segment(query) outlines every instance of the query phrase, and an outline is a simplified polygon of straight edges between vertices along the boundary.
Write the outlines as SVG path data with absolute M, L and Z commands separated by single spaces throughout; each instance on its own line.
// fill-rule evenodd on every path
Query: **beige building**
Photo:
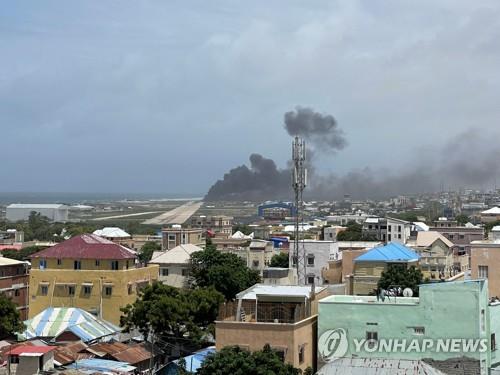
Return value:
M 191 255 L 195 252 L 201 251 L 204 249 L 192 244 L 184 244 L 167 251 L 155 252 L 149 264 L 155 264 L 159 266 L 159 280 L 164 284 L 179 288 L 187 287 L 188 281 Z
M 440 233 L 436 231 L 422 231 L 417 233 L 417 238 L 406 244 L 410 247 L 413 248 L 420 257 L 420 268 L 423 274 L 424 278 L 428 278 L 432 280 L 443 279 L 451 277 L 461 271 L 462 265 L 459 259 L 455 259 L 454 250 L 456 248 L 454 244 Z
M 119 324 L 121 313 L 120 308 L 134 302 L 137 298 L 140 289 L 158 279 L 158 265 L 152 265 L 143 268 L 138 264 L 136 252 L 94 234 L 84 234 L 70 239 L 32 255 L 32 267 L 29 279 L 29 317 L 32 318 L 48 307 L 76 307 L 81 308 L 115 324 Z
M 487 279 L 488 281 L 489 297 L 500 297 L 500 240 L 494 240 L 474 241 L 471 245 L 471 266 L 470 270 L 472 279 Z
M 217 215 L 207 216 L 202 215 L 191 217 L 189 223 L 191 227 L 197 228 L 201 228 L 214 234 L 224 234 L 230 236 L 232 233 L 233 217 L 229 216 L 221 215 Z
M 286 362 L 303 370 L 310 366 L 316 369 L 316 357 L 318 300 L 328 295 L 327 289 L 322 287 L 302 286 L 276 286 L 257 284 L 252 287 L 238 294 L 236 301 L 227 303 L 221 307 L 219 319 L 216 323 L 216 346 L 218 351 L 226 346 L 238 346 L 244 349 L 252 351 L 260 350 L 267 344 L 277 351 L 280 356 Z
M 198 245 L 203 243 L 203 234 L 204 230 L 200 228 L 184 228 L 179 225 L 173 225 L 172 227 L 168 227 L 162 228 L 162 250 L 168 250 L 172 249 L 177 246 L 184 244 L 191 244 Z

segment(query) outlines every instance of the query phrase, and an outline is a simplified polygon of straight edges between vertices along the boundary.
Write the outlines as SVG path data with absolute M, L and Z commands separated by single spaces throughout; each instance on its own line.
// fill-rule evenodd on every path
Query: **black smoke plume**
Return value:
M 308 154 L 307 164 L 309 185 L 304 192 L 305 199 L 337 200 L 348 194 L 355 199 L 384 199 L 403 194 L 429 193 L 438 191 L 443 187 L 450 190 L 457 190 L 461 188 L 477 188 L 485 190 L 492 188 L 500 174 L 500 152 L 494 140 L 498 138 L 498 134 L 487 134 L 477 129 L 470 129 L 455 136 L 441 141 L 440 148 L 423 150 L 421 145 L 415 144 L 413 148 L 421 148 L 412 152 L 413 158 L 398 170 L 373 169 L 369 167 L 353 170 L 341 176 L 333 174 L 321 176 L 314 168 L 315 153 L 329 155 L 344 148 L 347 143 L 333 116 L 319 114 L 308 108 L 299 108 L 285 114 L 285 128 L 291 136 L 298 135 L 307 140 Z M 278 169 L 274 161 L 253 153 L 250 158 L 250 168 L 244 165 L 235 168 L 225 174 L 223 180 L 216 181 L 204 199 L 210 201 L 242 201 L 291 200 L 293 196 L 290 177 L 291 163 L 289 162 L 286 169 Z M 371 153 L 367 153 L 367 166 L 379 160 Z
M 309 108 L 297 107 L 295 111 L 286 112 L 284 116 L 284 126 L 287 132 L 292 136 L 298 136 L 310 142 L 309 147 L 331 152 L 341 150 L 346 147 L 347 142 L 344 137 L 344 133 L 338 126 L 337 122 L 333 116 L 316 112 Z

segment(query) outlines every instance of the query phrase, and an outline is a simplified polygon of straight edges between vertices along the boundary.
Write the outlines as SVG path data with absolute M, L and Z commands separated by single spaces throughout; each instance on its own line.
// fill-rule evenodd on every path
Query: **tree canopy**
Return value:
M 227 301 L 234 299 L 237 293 L 248 288 L 256 283 L 260 282 L 260 277 L 258 272 L 248 268 L 243 260 L 235 254 L 219 252 L 208 240 L 206 247 L 203 251 L 196 252 L 191 255 L 191 264 L 190 268 L 191 282 L 191 286 L 204 287 L 213 287 L 218 291 L 223 294 Z
M 470 217 L 464 214 L 460 214 L 455 217 L 456 222 L 457 220 L 458 225 L 464 225 L 471 221 Z
M 182 290 L 157 282 L 142 290 L 138 299 L 132 304 L 122 308 L 123 315 L 120 320 L 121 325 L 127 330 L 137 328 L 146 338 L 151 331 L 163 338 L 186 339 L 198 344 L 206 333 L 211 333 L 213 323 L 216 319 L 219 306 L 224 300 L 224 296 L 212 288 L 200 288 L 192 290 Z
M 139 259 L 142 263 L 146 263 L 150 261 L 154 252 L 155 251 L 157 251 L 161 250 L 161 244 L 158 243 L 153 241 L 148 241 L 142 246 L 138 255 Z
M 419 284 L 422 284 L 423 278 L 422 272 L 414 266 L 407 268 L 403 265 L 399 264 L 390 264 L 386 271 L 382 272 L 381 277 L 378 282 L 378 287 L 383 289 L 387 289 L 391 287 L 401 287 L 402 289 L 409 288 L 413 290 L 414 296 L 418 296 L 419 289 L 418 288 Z
M 221 375 L 225 374 L 242 375 L 298 375 L 303 374 L 301 370 L 293 367 L 291 364 L 284 363 L 275 351 L 273 351 L 269 345 L 265 345 L 262 351 L 249 352 L 237 347 L 226 347 L 214 354 L 207 357 L 202 366 L 196 372 L 197 375 Z M 306 374 L 312 374 L 312 370 L 306 370 Z
M 337 234 L 337 240 L 342 241 L 367 241 L 376 240 L 375 236 L 363 234 L 362 229 L 362 225 L 357 223 L 354 221 L 350 221 L 346 224 L 347 229 Z
M 17 260 L 23 261 L 28 260 L 31 255 L 47 248 L 46 246 L 29 246 L 23 248 L 19 250 L 15 249 L 4 249 L 1 253 L 4 257 Z
M 273 255 L 270 262 L 269 267 L 286 268 L 290 267 L 289 266 L 289 257 L 287 253 L 281 252 L 281 253 Z
M 19 312 L 16 307 L 12 300 L 2 293 L 0 293 L 0 339 L 4 339 L 11 336 L 15 333 L 24 331 L 25 327 L 21 320 Z

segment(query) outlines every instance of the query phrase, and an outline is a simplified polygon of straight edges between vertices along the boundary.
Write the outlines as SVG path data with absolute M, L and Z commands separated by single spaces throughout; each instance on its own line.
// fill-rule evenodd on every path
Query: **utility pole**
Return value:
M 296 136 L 292 144 L 292 159 L 293 163 L 292 178 L 292 185 L 295 195 L 295 214 L 294 243 L 293 256 L 290 260 L 292 267 L 295 259 L 295 266 L 297 271 L 298 285 L 306 285 L 306 272 L 305 251 L 304 247 L 300 248 L 300 238 L 301 234 L 300 225 L 304 224 L 301 223 L 303 206 L 303 191 L 307 184 L 307 171 L 305 167 L 306 153 L 305 141 Z

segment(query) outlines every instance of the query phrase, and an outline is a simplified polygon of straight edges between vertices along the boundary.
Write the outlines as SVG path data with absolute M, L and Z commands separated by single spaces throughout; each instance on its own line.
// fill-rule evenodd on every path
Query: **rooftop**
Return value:
M 94 231 L 93 234 L 103 237 L 114 238 L 127 238 L 131 235 L 120 228 L 116 227 L 105 227 L 105 228 Z
M 136 253 L 132 250 L 108 240 L 94 234 L 84 234 L 82 235 L 76 236 L 54 246 L 41 251 L 32 255 L 31 258 L 56 258 L 61 259 L 65 258 L 78 259 L 107 259 L 111 260 L 130 259 L 136 259 Z
M 370 305 L 381 304 L 386 305 L 390 304 L 411 305 L 417 305 L 419 302 L 419 298 L 415 297 L 385 297 L 384 301 L 378 300 L 376 296 L 364 296 L 342 295 L 331 295 L 320 300 L 319 303 L 332 303 L 355 304 L 366 304 Z
M 204 250 L 196 245 L 190 244 L 183 244 L 175 247 L 170 250 L 154 252 L 152 259 L 149 263 L 156 264 L 185 264 L 189 262 L 192 253 Z
M 298 297 L 309 298 L 311 291 L 311 286 L 287 285 L 277 285 L 255 284 L 255 285 L 237 294 L 237 299 L 253 300 L 257 299 L 257 296 L 275 296 L 294 297 Z M 326 289 L 325 287 L 315 287 L 315 293 L 317 294 Z
M 18 203 L 14 204 L 11 204 L 7 206 L 7 208 L 32 209 L 68 209 L 68 206 L 67 206 L 63 204 L 23 204 Z
M 386 244 L 388 245 L 373 248 L 364 254 L 358 257 L 354 260 L 355 262 L 362 261 L 370 261 L 393 262 L 409 262 L 416 261 L 421 257 L 411 249 L 403 245 L 392 242 Z
M 10 355 L 27 356 L 41 356 L 49 352 L 54 350 L 56 348 L 53 346 L 18 346 L 10 351 L 9 353 Z
M 500 208 L 498 207 L 494 207 L 492 208 L 491 208 L 482 212 L 481 213 L 481 214 L 492 215 L 500 215 Z
M 69 331 L 79 337 L 82 341 L 87 342 L 103 337 L 112 335 L 121 331 L 120 328 L 106 321 L 99 319 L 93 315 L 79 308 L 59 308 L 49 307 L 31 319 L 25 321 L 26 329 L 20 336 L 29 340 L 36 337 L 56 337 L 64 332 Z

